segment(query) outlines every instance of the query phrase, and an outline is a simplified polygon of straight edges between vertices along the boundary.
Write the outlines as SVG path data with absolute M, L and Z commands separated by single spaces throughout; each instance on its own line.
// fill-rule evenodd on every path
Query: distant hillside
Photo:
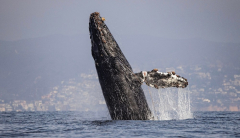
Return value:
M 79 76 L 81 73 L 85 73 L 94 70 L 95 72 L 94 62 L 91 56 L 91 43 L 88 35 L 86 36 L 74 36 L 70 37 L 62 36 L 53 36 L 38 38 L 10 42 L 4 41 L 0 41 L 0 97 L 7 100 L 18 99 L 32 100 L 41 98 L 42 95 L 49 93 L 49 89 L 60 84 L 60 82 Z M 154 68 L 159 68 L 165 70 L 165 68 L 175 68 L 182 66 L 185 70 L 185 72 L 191 73 L 191 67 L 197 66 L 204 66 L 201 71 L 206 70 L 209 72 L 214 72 L 210 66 L 215 65 L 217 71 L 217 66 L 222 66 L 223 70 L 227 72 L 231 70 L 239 73 L 235 68 L 240 68 L 240 58 L 239 54 L 240 48 L 240 44 L 207 42 L 209 41 L 191 39 L 187 40 L 170 40 L 148 36 L 120 36 L 117 41 L 131 65 L 139 70 L 150 70 Z M 198 81 L 197 79 L 193 79 L 194 83 Z M 189 75 L 185 73 L 182 75 Z
M 0 75 L 1 73 L 0 84 L 1 89 L 0 94 L 0 98 L 4 97 L 8 99 L 11 99 L 15 97 L 20 99 L 25 98 L 29 99 L 38 97 L 48 91 L 51 86 L 57 85 L 63 80 L 76 77 L 80 72 L 86 72 L 94 67 L 93 61 L 91 57 L 90 46 L 90 41 L 88 36 L 67 37 L 59 36 L 51 36 L 53 37 L 48 37 L 31 39 L 12 42 L 0 42 Z

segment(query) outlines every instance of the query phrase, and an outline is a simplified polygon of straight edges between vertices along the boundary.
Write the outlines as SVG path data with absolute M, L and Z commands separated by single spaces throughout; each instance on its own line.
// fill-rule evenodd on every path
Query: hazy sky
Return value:
M 112 33 L 116 35 L 133 35 L 137 34 L 146 35 L 151 35 L 165 38 L 176 39 L 201 38 L 202 39 L 220 42 L 240 42 L 240 0 L 163 0 L 117 0 L 63 0 L 0 0 L 0 40 L 15 40 L 53 35 L 64 35 L 89 34 L 88 29 L 89 15 L 93 12 L 98 11 L 102 16 L 106 18 L 106 22 Z

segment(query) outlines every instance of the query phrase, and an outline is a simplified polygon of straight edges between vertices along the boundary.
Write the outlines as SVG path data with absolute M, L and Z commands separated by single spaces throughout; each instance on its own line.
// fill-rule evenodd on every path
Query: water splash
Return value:
M 153 91 L 153 92 L 149 90 L 150 95 L 151 97 L 152 105 L 152 109 L 155 121 L 156 120 L 170 120 L 174 119 L 179 120 L 184 119 L 188 119 L 193 117 L 191 110 L 190 92 L 189 89 L 182 89 L 172 88 L 168 88 L 166 89 L 160 89 L 157 91 Z

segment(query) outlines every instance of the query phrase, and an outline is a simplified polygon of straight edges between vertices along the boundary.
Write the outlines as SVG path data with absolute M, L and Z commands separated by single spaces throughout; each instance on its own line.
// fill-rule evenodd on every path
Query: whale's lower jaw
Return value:
M 146 99 L 140 83 L 134 79 L 134 74 L 130 65 L 110 32 L 108 28 L 100 16 L 99 13 L 95 12 L 90 15 L 89 27 L 91 43 L 92 43 L 92 56 L 93 56 L 103 94 L 111 117 L 114 120 L 147 120 L 152 118 L 151 112 Z

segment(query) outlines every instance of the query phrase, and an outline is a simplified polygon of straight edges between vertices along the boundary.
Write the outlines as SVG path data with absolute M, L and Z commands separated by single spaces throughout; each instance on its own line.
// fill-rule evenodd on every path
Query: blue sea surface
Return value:
M 0 112 L 0 137 L 70 137 L 240 137 L 240 112 L 194 112 L 193 114 L 194 118 L 190 119 L 182 120 L 163 120 L 159 121 L 155 120 L 146 120 L 142 121 L 138 120 L 137 121 L 131 120 L 111 120 L 110 118 L 94 112 L 81 112 L 63 111 L 59 112 Z

